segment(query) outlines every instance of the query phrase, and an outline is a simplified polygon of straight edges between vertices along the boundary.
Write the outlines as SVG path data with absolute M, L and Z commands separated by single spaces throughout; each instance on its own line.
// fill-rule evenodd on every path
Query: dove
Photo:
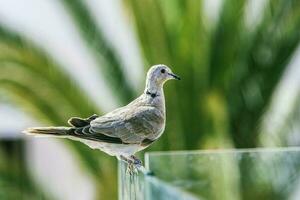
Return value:
M 119 108 L 101 116 L 94 114 L 87 118 L 72 117 L 68 121 L 69 127 L 64 126 L 52 127 L 35 127 L 26 129 L 23 132 L 30 135 L 41 136 L 49 136 L 61 138 L 65 138 L 81 142 L 87 145 L 91 148 L 100 150 L 112 156 L 116 156 L 120 160 L 122 160 L 130 164 L 141 165 L 141 162 L 134 154 L 146 148 L 158 140 L 165 130 L 166 119 L 165 98 L 163 88 L 165 82 L 172 79 L 180 80 L 179 76 L 173 73 L 169 67 L 162 64 L 152 66 L 148 71 L 146 78 L 146 84 L 144 92 L 137 98 L 125 106 Z

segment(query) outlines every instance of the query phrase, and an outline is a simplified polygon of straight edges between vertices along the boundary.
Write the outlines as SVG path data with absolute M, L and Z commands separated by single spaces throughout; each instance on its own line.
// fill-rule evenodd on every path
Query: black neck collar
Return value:
M 149 95 L 153 98 L 158 97 L 156 96 L 160 96 L 156 93 L 151 93 L 150 91 L 146 90 L 145 94 L 148 95 Z

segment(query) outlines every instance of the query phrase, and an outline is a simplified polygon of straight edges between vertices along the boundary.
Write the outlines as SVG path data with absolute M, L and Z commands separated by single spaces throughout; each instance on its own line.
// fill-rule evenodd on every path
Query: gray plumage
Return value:
M 85 119 L 74 117 L 68 121 L 71 127 L 52 127 L 30 128 L 24 131 L 27 134 L 52 136 L 72 139 L 82 142 L 95 149 L 99 149 L 113 156 L 128 158 L 138 151 L 142 150 L 151 144 L 160 137 L 164 130 L 165 126 L 165 101 L 163 89 L 163 86 L 166 81 L 170 79 L 179 79 L 166 65 L 155 65 L 149 69 L 147 74 L 146 85 L 144 93 L 126 106 L 119 108 L 102 116 L 93 115 L 90 117 Z

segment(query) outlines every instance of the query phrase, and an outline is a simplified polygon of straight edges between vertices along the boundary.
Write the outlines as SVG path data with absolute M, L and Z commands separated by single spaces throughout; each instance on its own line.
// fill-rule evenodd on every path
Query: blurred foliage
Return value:
M 62 0 L 62 1 L 69 13 L 82 36 L 87 45 L 92 51 L 94 54 L 95 60 L 97 61 L 100 68 L 104 73 L 106 77 L 106 80 L 112 88 L 111 88 L 117 98 L 119 98 L 121 103 L 127 103 L 134 97 L 134 93 L 128 82 L 128 80 L 125 76 L 121 66 L 123 66 L 118 59 L 116 53 L 109 45 L 104 37 L 102 32 L 98 26 L 97 28 L 96 20 L 92 16 L 87 6 L 84 1 L 80 0 Z
M 18 139 L 18 141 L 12 140 L 6 140 L 0 142 L 1 147 L 0 152 L 0 199 L 18 199 L 31 200 L 48 199 L 43 193 L 42 195 L 41 189 L 35 183 L 30 180 L 30 177 L 26 168 L 26 164 L 24 154 L 24 143 Z
M 203 1 L 159 0 L 124 0 L 124 9 L 128 9 L 129 19 L 134 22 L 147 69 L 154 64 L 163 63 L 169 66 L 184 79 L 177 83 L 168 83 L 166 87 L 167 123 L 165 135 L 149 149 L 154 150 L 168 150 L 235 147 L 246 148 L 258 146 L 260 132 L 259 128 L 264 112 L 268 109 L 275 89 L 282 77 L 284 72 L 300 41 L 300 2 L 296 0 L 276 0 L 268 1 L 262 10 L 263 14 L 257 25 L 247 26 L 246 20 L 248 0 L 223 0 L 217 22 L 213 24 L 204 12 Z M 65 125 L 68 118 L 72 116 L 88 116 L 94 113 L 103 114 L 89 99 L 82 89 L 42 47 L 42 45 L 24 38 L 21 34 L 13 32 L 0 25 L 0 85 L 16 104 L 47 125 Z M 84 0 L 61 0 L 86 44 L 91 50 L 98 64 L 117 99 L 123 104 L 133 99 L 136 94 L 125 76 L 124 69 L 116 52 L 106 40 L 101 29 L 96 23 Z M 116 163 L 114 159 L 99 152 L 90 150 L 80 143 L 67 141 L 78 157 L 82 166 L 94 176 L 101 199 L 116 199 Z M 0 155 L 0 163 L 5 158 Z

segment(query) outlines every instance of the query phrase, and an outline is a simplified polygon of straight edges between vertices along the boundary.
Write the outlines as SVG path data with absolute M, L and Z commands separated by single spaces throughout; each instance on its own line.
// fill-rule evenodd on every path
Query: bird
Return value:
M 145 88 L 144 92 L 134 100 L 125 106 L 116 109 L 101 116 L 94 114 L 87 118 L 72 117 L 68 121 L 69 126 L 47 127 L 38 127 L 28 128 L 23 131 L 25 134 L 37 136 L 50 136 L 60 138 L 65 138 L 81 142 L 87 145 L 91 148 L 100 150 L 111 156 L 115 156 L 120 160 L 124 161 L 130 165 L 142 165 L 142 161 L 135 156 L 136 153 L 148 147 L 156 141 L 163 133 L 165 128 L 166 120 L 165 98 L 163 88 L 166 81 L 173 79 L 180 80 L 179 76 L 173 73 L 169 67 L 163 64 L 159 64 L 151 67 L 147 72 Z

